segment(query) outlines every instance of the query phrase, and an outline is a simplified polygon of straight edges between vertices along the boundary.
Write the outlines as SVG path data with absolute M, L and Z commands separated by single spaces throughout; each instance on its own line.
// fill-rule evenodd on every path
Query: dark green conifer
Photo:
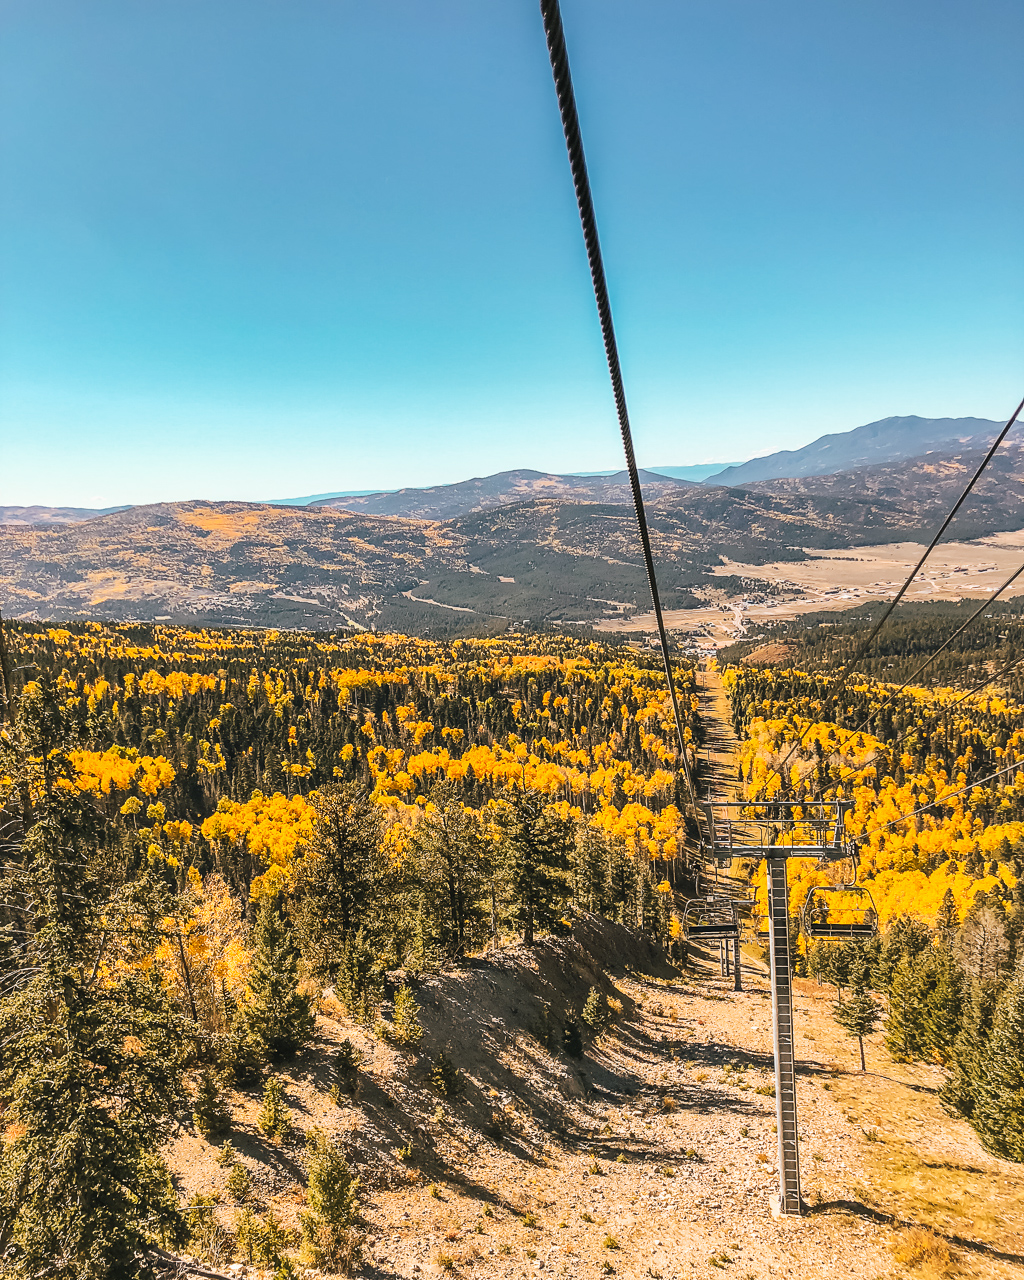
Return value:
M 988 1044 L 998 998 L 998 987 L 992 983 L 987 985 L 972 981 L 961 1019 L 961 1027 L 954 1043 L 950 1075 L 940 1094 L 940 1102 L 947 1112 L 973 1119 L 987 1060 Z
M 6 819 L 9 856 L 0 893 L 23 941 L 18 968 L 6 971 L 0 1010 L 0 1038 L 4 1046 L 0 1083 L 9 1135 L 3 1154 L 0 1252 L 9 1275 L 121 1280 L 137 1274 L 137 1257 L 155 1242 L 181 1242 L 184 1230 L 173 1186 L 158 1152 L 184 1099 L 179 1079 L 184 1030 L 155 974 L 114 966 L 101 982 L 96 979 L 112 937 L 125 949 L 148 955 L 160 940 L 159 923 L 168 906 L 131 834 L 115 860 L 102 843 L 109 835 L 75 782 L 76 772 L 68 756 L 76 741 L 63 696 L 39 682 L 22 694 L 15 729 L 0 739 L 0 776 L 10 777 L 26 806 Z
M 292 1054 L 309 1042 L 315 1029 L 310 999 L 298 993 L 299 957 L 278 905 L 268 900 L 261 904 L 254 933 L 254 949 L 246 1002 L 241 1015 L 245 1029 L 263 1045 L 271 1057 L 282 1057 Z
M 933 966 L 927 957 L 904 954 L 893 972 L 889 990 L 889 1015 L 885 1023 L 885 1042 L 896 1061 L 918 1061 L 924 1056 L 926 1047 L 924 1018 L 925 1000 L 928 991 L 933 984 Z
M 445 961 L 459 961 L 486 936 L 487 914 L 485 903 L 487 871 L 484 843 L 478 820 L 467 811 L 458 792 L 449 782 L 433 788 L 428 808 L 415 834 L 415 859 L 423 923 L 420 928 L 422 951 L 436 950 Z
M 225 1101 L 222 1089 L 215 1073 L 211 1068 L 205 1068 L 201 1074 L 197 1093 L 193 1103 L 193 1120 L 197 1130 L 207 1139 L 211 1139 L 227 1131 L 230 1127 L 231 1113 Z
M 858 1042 L 862 1072 L 866 1070 L 863 1037 L 876 1030 L 882 1008 L 870 991 L 866 958 L 861 954 L 855 956 L 851 965 L 849 980 L 851 991 L 849 999 L 845 1005 L 837 1003 L 832 1015 L 849 1036 L 857 1038 Z
M 973 1122 L 987 1149 L 1002 1157 L 1019 1162 L 1024 1160 L 1024 970 L 1005 987 L 998 1002 L 978 1090 Z
M 965 989 L 965 979 L 962 969 L 948 946 L 940 945 L 936 950 L 934 960 L 935 974 L 933 986 L 926 992 L 922 1018 L 922 1046 L 939 1062 L 944 1065 L 950 1061 L 961 1023 Z
M 510 789 L 506 799 L 506 827 L 503 845 L 505 880 L 513 917 L 521 927 L 525 945 L 532 945 L 538 927 L 548 927 L 569 898 L 570 886 L 568 871 L 572 836 L 571 824 L 543 801 L 541 794 L 526 789 Z
M 383 813 L 365 789 L 353 784 L 333 784 L 322 788 L 312 802 L 315 813 L 312 835 L 299 852 L 291 909 L 301 950 L 311 973 L 324 982 L 335 982 L 350 942 L 360 930 L 371 946 L 394 926 L 389 912 L 393 891 L 394 867 L 381 848 Z

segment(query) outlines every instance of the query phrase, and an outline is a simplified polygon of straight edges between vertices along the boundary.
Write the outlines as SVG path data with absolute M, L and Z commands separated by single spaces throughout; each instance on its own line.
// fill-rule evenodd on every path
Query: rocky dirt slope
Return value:
M 806 1218 L 775 1220 L 768 1204 L 776 1180 L 770 996 L 763 962 L 747 956 L 744 993 L 733 993 L 706 955 L 676 974 L 644 940 L 605 921 L 583 921 L 572 939 L 547 939 L 533 949 L 510 948 L 458 972 L 423 979 L 415 986 L 425 1033 L 417 1052 L 396 1049 L 353 1026 L 330 1000 L 318 1020 L 318 1043 L 282 1074 L 296 1130 L 282 1145 L 271 1144 L 256 1130 L 257 1094 L 235 1092 L 233 1142 L 252 1176 L 257 1204 L 294 1228 L 304 1199 L 302 1131 L 315 1124 L 340 1135 L 364 1182 L 364 1259 L 355 1273 L 382 1280 L 451 1274 L 490 1277 L 557 1276 L 710 1277 L 726 1271 L 743 1280 L 765 1277 L 1024 1276 L 1024 1169 L 985 1155 L 969 1127 L 944 1116 L 938 1107 L 939 1068 L 893 1066 L 876 1036 L 870 1041 L 868 1076 L 857 1073 L 854 1050 L 830 1018 L 830 992 L 798 981 L 802 1155 Z M 218 1192 L 226 1225 L 234 1216 L 214 1147 L 187 1131 L 169 1152 L 181 1192 Z M 560 1050 L 563 1018 L 578 1011 L 592 985 L 617 1004 L 614 1025 L 573 1060 Z M 357 1102 L 336 1107 L 327 1093 L 326 1055 L 348 1034 L 367 1054 Z M 465 1075 L 462 1097 L 441 1097 L 428 1083 L 429 1062 L 442 1048 Z

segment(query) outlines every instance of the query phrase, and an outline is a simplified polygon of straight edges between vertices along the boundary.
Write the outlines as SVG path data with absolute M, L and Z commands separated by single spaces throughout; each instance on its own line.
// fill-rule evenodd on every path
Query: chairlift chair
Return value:
M 683 915 L 683 928 L 687 937 L 699 937 L 714 940 L 739 938 L 739 923 L 730 900 L 721 900 L 717 902 L 706 899 L 696 899 L 687 903 Z
M 834 886 L 817 886 L 811 889 L 805 900 L 801 917 L 801 928 L 806 938 L 813 939 L 841 939 L 860 940 L 873 938 L 878 933 L 878 918 L 876 906 L 869 890 L 864 886 L 842 884 Z M 844 902 L 840 909 L 844 917 L 853 918 L 836 919 L 832 917 L 828 896 L 837 893 L 847 895 L 859 900 L 853 903 Z

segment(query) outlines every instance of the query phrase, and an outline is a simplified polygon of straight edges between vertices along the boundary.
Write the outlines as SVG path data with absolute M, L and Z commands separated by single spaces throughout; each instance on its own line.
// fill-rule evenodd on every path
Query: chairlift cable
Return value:
M 884 609 L 881 617 L 867 638 L 859 647 L 833 682 L 834 689 L 840 687 L 848 676 L 864 657 L 884 625 L 898 605 L 963 504 L 972 491 L 999 447 L 1024 410 L 1023 398 L 1009 419 L 997 435 L 988 452 L 963 491 L 933 536 L 931 541 L 895 596 Z M 775 767 L 765 780 L 765 786 L 772 776 L 777 775 L 784 780 L 783 769 L 803 743 L 815 722 L 811 721 L 794 744 L 781 764 Z
M 909 676 L 900 687 L 892 692 L 883 703 L 870 714 L 853 733 L 860 732 L 903 691 L 925 670 L 929 667 L 948 646 L 968 629 L 981 615 L 1024 571 L 1023 563 L 999 588 L 982 602 L 977 609 L 962 625 L 958 630 L 954 633 Z
M 677 732 L 681 765 L 699 828 L 700 812 L 688 759 L 686 741 L 670 657 L 662 607 L 657 582 L 643 497 L 635 457 L 630 423 L 589 177 L 586 162 L 558 0 L 540 0 L 540 7 L 591 276 L 642 547 L 644 560 L 663 658 L 665 673 Z

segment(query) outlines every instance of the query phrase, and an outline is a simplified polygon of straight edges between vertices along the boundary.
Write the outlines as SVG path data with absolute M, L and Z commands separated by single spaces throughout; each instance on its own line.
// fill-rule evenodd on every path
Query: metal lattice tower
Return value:
M 770 959 L 771 963 L 779 1178 L 780 1182 L 778 1209 L 782 1214 L 798 1214 L 802 1212 L 797 1123 L 792 984 L 792 961 L 790 943 L 786 857 L 768 858 L 768 905 L 770 921 Z

